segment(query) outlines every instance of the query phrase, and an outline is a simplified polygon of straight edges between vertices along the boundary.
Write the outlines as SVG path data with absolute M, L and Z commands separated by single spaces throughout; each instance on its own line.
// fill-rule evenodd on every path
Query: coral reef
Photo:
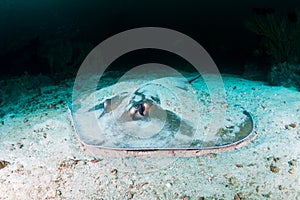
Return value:
M 300 44 L 300 22 L 299 20 L 300 12 L 291 12 L 286 15 L 282 16 L 278 14 L 275 14 L 275 11 L 271 9 L 254 9 L 255 15 L 250 19 L 246 23 L 246 27 L 251 31 L 258 35 L 259 37 L 261 47 L 261 51 L 270 58 L 268 70 L 268 80 L 271 85 L 282 85 L 287 87 L 294 86 L 300 88 L 299 82 L 300 82 L 299 78 L 300 64 L 299 66 Z
M 262 13 L 257 11 L 254 16 L 246 22 L 246 27 L 251 31 L 255 33 L 260 36 L 262 48 L 271 58 L 273 63 L 277 64 L 278 63 L 288 62 L 289 63 L 295 63 L 299 62 L 299 58 L 300 46 L 299 48 L 300 40 L 300 23 L 297 19 L 297 17 L 300 13 L 296 14 L 296 13 L 293 14 L 293 18 L 285 16 L 280 16 L 275 14 L 275 12 L 268 12 Z M 292 13 L 289 13 L 288 16 L 292 16 Z
M 287 87 L 293 87 L 300 88 L 300 66 L 299 64 L 297 65 L 285 63 L 279 63 L 281 64 L 273 65 L 268 75 L 268 82 L 272 85 L 281 85 Z

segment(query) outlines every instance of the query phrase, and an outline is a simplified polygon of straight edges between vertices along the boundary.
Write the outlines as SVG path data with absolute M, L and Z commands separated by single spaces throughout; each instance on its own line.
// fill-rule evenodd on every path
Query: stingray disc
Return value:
M 75 133 L 83 144 L 94 152 L 98 151 L 107 155 L 108 151 L 115 150 L 126 154 L 141 155 L 138 150 L 143 152 L 147 155 L 155 150 L 160 153 L 166 150 L 176 151 L 178 155 L 184 155 L 189 152 L 197 155 L 205 153 L 209 153 L 220 152 L 234 149 L 244 145 L 254 137 L 253 130 L 254 124 L 251 114 L 238 105 L 227 105 L 221 123 L 213 123 L 221 120 L 219 119 L 213 119 L 211 113 L 219 108 L 224 107 L 224 102 L 212 104 L 208 95 L 192 87 L 190 80 L 195 80 L 195 78 L 188 80 L 183 78 L 171 77 L 165 77 L 149 81 L 139 80 L 119 82 L 111 86 L 82 95 L 73 101 L 73 107 L 70 111 L 71 120 L 74 126 Z

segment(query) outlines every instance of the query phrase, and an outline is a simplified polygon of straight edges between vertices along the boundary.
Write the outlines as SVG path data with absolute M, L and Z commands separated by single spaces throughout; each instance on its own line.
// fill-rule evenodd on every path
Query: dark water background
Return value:
M 170 28 L 181 32 L 191 37 L 201 44 L 208 52 L 216 63 L 221 72 L 237 74 L 242 74 L 244 70 L 244 65 L 255 59 L 253 55 L 259 41 L 256 35 L 245 28 L 245 22 L 253 13 L 253 8 L 271 9 L 281 14 L 286 14 L 295 10 L 300 5 L 300 1 L 291 0 L 283 1 L 279 0 L 271 1 L 267 0 L 243 1 L 225 1 L 221 0 L 203 1 L 196 0 L 184 1 L 175 0 L 171 1 L 154 0 L 150 1 L 124 0 L 107 1 L 89 0 L 85 1 L 77 0 L 46 0 L 42 1 L 34 0 L 0 0 L 0 76 L 5 77 L 9 75 L 21 75 L 26 72 L 30 74 L 47 74 L 64 73 L 74 75 L 81 62 L 91 49 L 105 39 L 119 32 L 133 28 L 150 26 Z M 142 50 L 130 53 L 117 60 L 110 68 L 119 71 L 126 70 L 132 66 L 149 62 L 157 62 L 188 71 L 193 69 L 187 62 L 175 55 L 157 50 Z

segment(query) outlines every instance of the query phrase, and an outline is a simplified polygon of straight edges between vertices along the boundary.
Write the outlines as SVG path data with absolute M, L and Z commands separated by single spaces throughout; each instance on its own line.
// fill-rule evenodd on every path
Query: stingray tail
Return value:
M 187 83 L 191 83 L 190 84 L 194 81 L 201 77 L 200 73 L 199 75 L 198 75 L 194 77 L 189 78 L 187 79 Z

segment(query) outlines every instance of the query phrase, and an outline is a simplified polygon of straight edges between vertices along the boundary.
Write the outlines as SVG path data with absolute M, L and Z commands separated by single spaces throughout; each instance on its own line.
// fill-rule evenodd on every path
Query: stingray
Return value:
M 212 108 L 209 104 L 209 95 L 204 94 L 193 86 L 202 77 L 197 76 L 186 79 L 182 77 L 166 77 L 150 80 L 137 79 L 133 80 L 121 81 L 117 83 L 99 90 L 92 91 L 82 95 L 73 101 L 73 107 L 71 110 L 71 119 L 75 128 L 75 132 L 79 139 L 84 145 L 97 148 L 120 150 L 206 150 L 229 148 L 236 146 L 249 139 L 253 131 L 254 124 L 251 114 L 241 106 L 237 105 L 227 105 L 226 111 L 221 126 L 210 129 L 214 120 L 209 112 Z M 208 134 L 214 135 L 213 139 L 206 139 Z M 211 133 L 210 130 L 215 130 L 215 133 Z

